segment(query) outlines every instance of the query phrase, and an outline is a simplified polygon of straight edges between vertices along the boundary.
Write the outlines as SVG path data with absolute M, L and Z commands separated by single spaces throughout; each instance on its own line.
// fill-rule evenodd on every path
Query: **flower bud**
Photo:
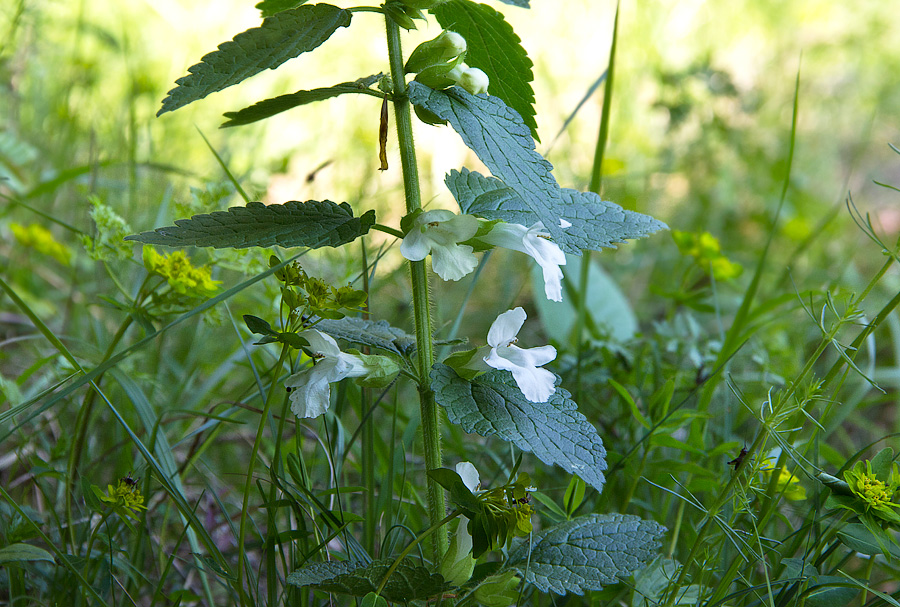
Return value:
M 442 65 L 446 64 L 466 51 L 466 41 L 462 36 L 446 29 L 438 37 L 420 44 L 411 54 L 404 69 L 408 73 L 417 73 L 431 66 Z
M 449 583 L 455 586 L 461 586 L 471 578 L 476 560 L 472 556 L 472 549 L 473 545 L 472 538 L 467 529 L 468 519 L 464 517 L 460 517 L 456 533 L 452 537 L 450 545 L 441 563 L 440 572 L 443 578 Z
M 467 68 L 457 80 L 457 84 L 469 92 L 474 95 L 487 92 L 489 84 L 489 78 L 480 68 Z

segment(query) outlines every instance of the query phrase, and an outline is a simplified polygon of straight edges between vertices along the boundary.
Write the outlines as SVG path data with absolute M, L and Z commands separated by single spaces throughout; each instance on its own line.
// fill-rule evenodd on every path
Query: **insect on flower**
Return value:
M 130 470 L 125 477 L 120 478 L 120 482 L 123 483 L 132 488 L 136 487 L 141 478 L 142 477 L 133 478 Z

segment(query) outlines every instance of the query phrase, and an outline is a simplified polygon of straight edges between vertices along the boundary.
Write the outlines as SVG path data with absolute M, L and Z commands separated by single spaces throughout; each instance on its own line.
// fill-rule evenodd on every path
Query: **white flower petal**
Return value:
M 466 487 L 473 493 L 477 491 L 480 485 L 480 477 L 478 472 L 474 465 L 467 461 L 458 463 L 455 467 L 457 473 L 461 478 Z
M 536 403 L 540 403 L 547 402 L 550 397 L 555 391 L 555 375 L 549 371 L 541 368 L 528 369 L 522 368 L 516 369 L 512 373 L 517 385 L 527 400 Z
M 471 246 L 454 244 L 448 246 L 432 249 L 432 269 L 444 280 L 458 281 L 473 271 L 477 265 L 478 261 Z
M 296 377 L 305 373 L 305 371 L 292 376 L 285 381 L 285 385 L 294 388 L 290 394 L 291 410 L 298 418 L 314 418 L 323 414 L 330 407 L 330 383 L 323 377 L 312 378 L 307 375 L 304 381 Z
M 518 332 L 522 327 L 527 316 L 523 308 L 518 307 L 499 315 L 490 328 L 487 339 L 489 345 L 493 348 L 508 345 L 510 341 L 514 340 Z
M 299 334 L 310 344 L 309 348 L 313 353 L 315 361 L 313 365 L 292 375 L 285 380 L 285 386 L 292 389 L 290 394 L 291 410 L 298 418 L 312 418 L 323 414 L 330 407 L 330 383 L 342 380 L 347 377 L 359 377 L 367 375 L 368 370 L 359 356 L 341 352 L 336 342 L 331 336 L 314 329 L 309 329 Z
M 516 383 L 526 399 L 537 403 L 546 402 L 555 391 L 555 375 L 549 371 L 538 367 L 555 359 L 557 354 L 556 349 L 550 345 L 534 348 L 524 349 L 514 345 L 515 337 L 524 322 L 526 315 L 522 307 L 500 314 L 491 327 L 488 337 L 488 341 L 491 348 L 490 353 L 482 359 L 490 367 L 511 372 Z
M 458 280 L 474 270 L 477 265 L 477 259 L 474 255 L 472 247 L 457 244 L 473 237 L 479 228 L 479 220 L 472 215 L 458 215 L 450 211 L 439 209 L 422 213 L 416 219 L 412 228 L 404 238 L 401 247 L 401 252 L 405 258 L 414 261 L 422 261 L 430 252 L 433 256 L 432 265 L 435 272 L 444 280 Z
M 532 257 L 541 266 L 545 287 L 545 294 L 551 301 L 562 301 L 562 280 L 563 274 L 559 267 L 566 264 L 565 255 L 561 248 L 550 240 L 550 236 L 540 221 L 528 228 L 518 224 L 497 223 L 488 234 L 479 238 L 489 244 L 522 252 Z
M 524 349 L 514 345 L 503 348 L 496 348 L 501 356 L 513 362 L 513 364 L 524 367 L 533 367 L 542 366 L 554 360 L 557 355 L 557 351 L 553 346 L 549 345 L 532 348 Z
M 411 261 L 421 261 L 427 256 L 431 249 L 431 240 L 425 236 L 424 232 L 417 228 L 413 228 L 403 239 L 401 243 L 401 253 L 403 257 Z

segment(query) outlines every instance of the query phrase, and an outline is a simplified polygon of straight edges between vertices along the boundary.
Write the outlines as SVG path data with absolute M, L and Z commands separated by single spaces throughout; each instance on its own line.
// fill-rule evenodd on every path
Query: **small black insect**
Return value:
M 140 477 L 134 478 L 130 471 L 126 476 L 121 478 L 119 481 L 133 488 L 137 486 L 138 482 L 140 481 Z
M 742 447 L 742 448 L 738 456 L 731 460 L 727 462 L 727 465 L 733 466 L 735 471 L 739 468 L 744 459 L 748 453 L 747 447 Z

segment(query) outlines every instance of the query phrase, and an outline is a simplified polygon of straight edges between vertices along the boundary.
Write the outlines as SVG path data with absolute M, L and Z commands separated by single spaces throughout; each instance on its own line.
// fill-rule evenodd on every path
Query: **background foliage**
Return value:
M 524 465 L 540 489 L 540 520 L 559 520 L 569 514 L 620 512 L 658 521 L 669 529 L 660 559 L 644 575 L 570 601 L 657 600 L 674 603 L 747 604 L 768 592 L 786 602 L 790 580 L 848 574 L 896 594 L 896 561 L 863 559 L 833 539 L 813 470 L 836 471 L 893 443 L 900 426 L 895 402 L 900 324 L 892 312 L 856 352 L 847 347 L 900 288 L 896 267 L 866 288 L 888 257 L 856 225 L 844 204 L 848 191 L 890 249 L 900 228 L 896 191 L 873 183 L 900 184 L 900 157 L 887 146 L 898 138 L 900 49 L 892 41 L 900 16 L 875 0 L 850 4 L 830 1 L 652 2 L 622 4 L 610 133 L 604 168 L 604 198 L 659 218 L 676 231 L 713 234 L 724 258 L 745 268 L 737 279 L 716 280 L 666 233 L 601 254 L 592 282 L 592 341 L 580 351 L 559 319 L 571 312 L 534 303 L 532 281 L 507 269 L 522 260 L 499 250 L 487 263 L 463 308 L 464 289 L 434 285 L 438 337 L 483 336 L 496 313 L 521 304 L 530 312 L 526 330 L 544 334 L 561 352 L 556 369 L 604 440 L 610 463 L 605 491 L 569 500 L 554 470 L 526 457 Z M 91 588 L 146 605 L 224 595 L 224 566 L 236 562 L 234 525 L 245 498 L 243 470 L 260 407 L 258 379 L 277 359 L 241 327 L 242 313 L 274 317 L 277 286 L 272 278 L 235 290 L 269 266 L 260 251 L 190 251 L 194 265 L 209 264 L 223 298 L 203 310 L 197 293 L 148 283 L 138 250 L 120 249 L 121 236 L 243 203 L 223 164 L 252 201 L 346 200 L 394 225 L 404 213 L 397 149 L 389 149 L 390 171 L 377 172 L 378 100 L 355 94 L 296 109 L 276 121 L 217 131 L 222 115 L 268 96 L 343 82 L 385 70 L 381 19 L 358 14 L 353 34 L 339 30 L 320 52 L 158 119 L 153 117 L 172 82 L 214 45 L 259 22 L 251 2 L 18 2 L 0 6 L 0 277 L 10 288 L 0 299 L 0 549 L 26 541 L 46 549 L 0 571 L 0 589 L 61 600 L 82 583 L 70 571 L 89 571 Z M 401 396 L 384 406 L 377 456 L 379 529 L 361 529 L 349 512 L 361 512 L 363 461 L 356 435 L 366 425 L 353 392 L 329 424 L 284 421 L 293 440 L 280 447 L 295 488 L 279 487 L 305 506 L 276 517 L 267 499 L 278 480 L 262 470 L 250 498 L 254 538 L 245 557 L 257 581 L 257 603 L 283 601 L 283 576 L 319 543 L 361 541 L 389 554 L 423 519 L 404 519 L 423 499 L 422 480 L 407 476 L 405 467 L 417 461 L 416 418 Z M 561 186 L 586 189 L 600 117 L 602 86 L 559 135 L 565 121 L 606 66 L 615 5 L 606 2 L 533 0 L 530 11 L 499 5 L 534 62 L 539 151 L 549 156 Z M 482 166 L 449 129 L 416 125 L 425 199 L 436 208 L 452 206 L 442 178 L 451 168 Z M 374 313 L 400 327 L 410 325 L 406 279 L 394 240 L 373 232 L 365 247 L 378 264 L 369 299 Z M 514 459 L 505 446 L 450 428 L 445 442 L 446 460 L 473 459 L 487 485 L 503 483 Z M 114 485 L 131 470 L 139 480 L 148 510 L 90 526 L 92 486 Z M 340 286 L 359 277 L 359 251 L 350 247 L 302 256 L 306 271 Z M 134 347 L 100 378 L 106 402 L 84 390 L 63 391 L 77 365 L 94 370 L 114 353 Z M 772 447 L 780 447 L 806 499 L 762 469 Z M 182 479 L 180 487 L 157 485 L 138 450 L 138 440 Z M 178 499 L 201 521 L 208 538 L 184 534 Z M 800 73 L 794 160 L 787 175 L 795 76 Z M 763 266 L 752 315 L 739 316 L 758 263 Z M 725 464 L 762 436 L 754 457 L 737 473 Z M 858 367 L 820 385 L 843 351 Z M 129 307 L 143 294 L 155 307 L 129 322 Z M 438 33 L 433 29 L 405 35 L 407 49 Z M 786 202 L 776 223 L 774 216 L 786 180 Z M 738 318 L 743 324 L 737 337 L 726 334 Z M 353 523 L 354 535 L 329 531 Z M 848 603 L 846 594 L 819 599 Z

